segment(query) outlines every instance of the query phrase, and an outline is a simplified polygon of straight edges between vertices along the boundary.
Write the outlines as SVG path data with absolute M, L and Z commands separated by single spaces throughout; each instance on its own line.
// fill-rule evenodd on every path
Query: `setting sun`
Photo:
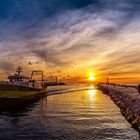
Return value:
M 93 74 L 90 74 L 89 77 L 90 82 L 91 81 L 95 80 L 95 78 Z

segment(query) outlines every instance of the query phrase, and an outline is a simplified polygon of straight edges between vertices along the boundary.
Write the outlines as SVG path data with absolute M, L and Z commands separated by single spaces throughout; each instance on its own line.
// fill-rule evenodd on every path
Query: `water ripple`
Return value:
M 49 140 L 109 140 L 138 140 L 139 136 L 138 132 L 134 130 L 121 114 L 119 108 L 111 101 L 109 97 L 103 94 L 94 87 L 83 86 L 83 85 L 74 86 L 69 86 L 59 88 L 50 90 L 51 94 L 58 93 L 66 93 L 64 94 L 58 94 L 51 96 L 46 97 L 38 101 L 33 101 L 30 105 L 28 104 L 20 109 L 12 111 L 1 112 L 0 119 L 0 139 L 17 139 Z

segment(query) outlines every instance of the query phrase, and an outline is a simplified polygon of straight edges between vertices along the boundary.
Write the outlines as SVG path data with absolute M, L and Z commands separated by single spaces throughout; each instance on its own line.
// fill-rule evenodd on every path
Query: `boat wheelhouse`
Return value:
M 10 76 L 8 76 L 9 81 L 8 84 L 12 84 L 16 85 L 27 86 L 29 85 L 30 77 L 25 76 L 21 75 L 21 72 L 23 72 L 22 68 L 19 66 L 16 71 L 18 73 Z

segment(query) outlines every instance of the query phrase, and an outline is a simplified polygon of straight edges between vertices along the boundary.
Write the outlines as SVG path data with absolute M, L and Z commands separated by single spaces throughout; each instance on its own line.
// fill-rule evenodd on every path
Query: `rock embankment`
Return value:
M 140 132 L 140 95 L 138 91 L 135 87 L 128 87 L 117 85 L 113 86 L 115 85 L 99 84 L 98 83 L 98 88 L 104 92 L 104 93 L 109 95 L 114 102 L 118 105 L 121 110 L 121 112 L 125 117 L 132 125 L 132 126 Z

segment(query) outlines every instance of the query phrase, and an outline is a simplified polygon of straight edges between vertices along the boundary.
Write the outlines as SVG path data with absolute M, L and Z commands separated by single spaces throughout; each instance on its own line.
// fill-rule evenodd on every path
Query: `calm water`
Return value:
M 5 111 L 1 112 L 0 119 L 0 139 L 16 139 L 49 140 L 138 140 L 139 138 L 138 132 L 131 128 L 131 126 L 124 118 L 121 114 L 118 107 L 111 101 L 109 97 L 103 94 L 93 86 L 85 86 L 81 85 L 75 86 L 70 85 L 72 86 L 59 87 L 48 93 L 52 93 L 50 94 L 57 93 L 63 93 L 61 94 L 57 94 L 46 97 L 37 101 L 34 101 L 30 103 L 26 103 L 21 109 L 19 104 L 16 109 L 10 110 L 10 112 Z

